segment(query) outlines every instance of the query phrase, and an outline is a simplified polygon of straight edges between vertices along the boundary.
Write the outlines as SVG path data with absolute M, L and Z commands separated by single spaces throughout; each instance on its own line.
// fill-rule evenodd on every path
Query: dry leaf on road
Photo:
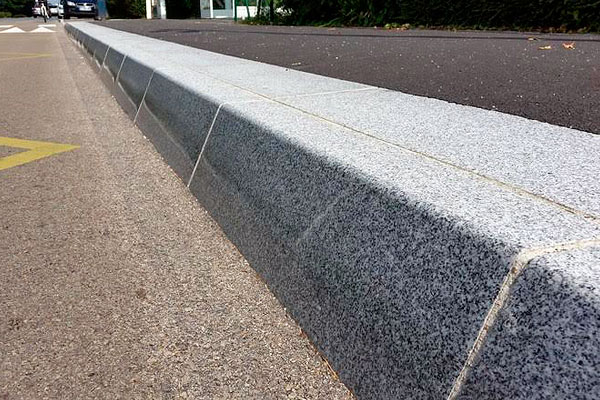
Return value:
M 566 49 L 572 50 L 575 49 L 575 42 L 570 42 L 572 43 L 562 43 L 562 46 Z
M 540 45 L 539 50 L 551 50 L 552 48 L 552 46 L 551 45 L 547 45 L 545 46 L 541 46 Z

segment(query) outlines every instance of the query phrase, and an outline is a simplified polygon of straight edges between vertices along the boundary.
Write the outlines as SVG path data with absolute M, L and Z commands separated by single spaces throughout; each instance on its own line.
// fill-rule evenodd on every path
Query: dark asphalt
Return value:
M 173 20 L 114 20 L 101 23 L 106 26 L 213 51 L 314 73 L 478 107 L 497 110 L 555 124 L 584 130 L 600 134 L 600 35 L 535 34 L 510 32 L 460 32 L 413 30 L 407 31 L 391 31 L 369 28 L 337 28 L 289 27 L 236 25 L 229 21 Z M 562 44 L 575 41 L 575 50 L 566 50 Z M 549 45 L 550 51 L 538 48 Z

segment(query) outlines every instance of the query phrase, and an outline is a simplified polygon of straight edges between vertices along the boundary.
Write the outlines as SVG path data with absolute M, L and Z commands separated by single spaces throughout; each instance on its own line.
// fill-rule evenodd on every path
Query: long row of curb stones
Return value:
M 507 115 L 309 74 L 182 46 L 86 23 L 68 23 L 65 29 L 94 60 L 101 77 L 125 110 L 262 277 L 357 396 L 366 399 L 414 398 L 483 399 L 600 398 L 600 136 Z

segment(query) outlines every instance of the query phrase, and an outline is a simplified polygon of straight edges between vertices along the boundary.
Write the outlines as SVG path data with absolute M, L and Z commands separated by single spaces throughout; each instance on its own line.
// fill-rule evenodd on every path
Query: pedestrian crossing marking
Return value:
M 51 30 L 42 26 L 39 26 L 39 27 L 29 32 L 30 33 L 53 33 L 55 32 Z
M 39 24 L 38 27 L 30 31 L 26 31 L 16 26 L 8 25 L 0 25 L 0 30 L 0 34 L 7 33 L 5 34 L 18 33 L 53 33 L 57 32 L 49 28 L 57 27 L 55 24 Z
M 0 146 L 3 146 L 28 150 L 26 151 L 0 158 L 0 171 L 25 164 L 45 158 L 53 155 L 76 149 L 80 146 L 38 141 L 26 140 L 7 137 L 0 137 Z
M 17 27 L 13 27 L 6 30 L 0 31 L 0 35 L 1 34 L 7 33 L 5 34 L 12 33 L 24 33 L 26 32 Z

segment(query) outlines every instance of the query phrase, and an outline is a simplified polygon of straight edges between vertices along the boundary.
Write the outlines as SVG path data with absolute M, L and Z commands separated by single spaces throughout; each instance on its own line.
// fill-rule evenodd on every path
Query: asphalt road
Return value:
M 390 31 L 378 29 L 254 26 L 236 25 L 231 22 L 199 20 L 112 20 L 101 23 L 106 26 L 213 51 L 314 73 L 483 108 L 496 110 L 529 118 L 600 134 L 600 35 L 533 34 L 509 32 L 457 32 L 414 30 L 404 31 Z M 573 50 L 565 49 L 562 44 L 575 42 Z M 540 50 L 546 46 L 552 46 L 547 50 Z
M 297 326 L 235 248 L 115 102 L 83 56 L 59 26 L 46 28 L 53 32 L 32 33 L 40 21 L 10 21 L 25 33 L 0 33 L 0 269 L 0 399 L 179 399 L 280 398 L 343 399 L 351 397 Z

